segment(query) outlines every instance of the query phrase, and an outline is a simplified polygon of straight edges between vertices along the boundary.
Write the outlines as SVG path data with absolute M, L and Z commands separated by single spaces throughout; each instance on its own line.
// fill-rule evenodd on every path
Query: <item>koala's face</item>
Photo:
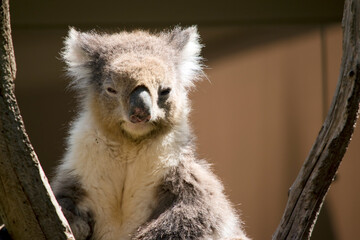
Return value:
M 93 93 L 93 98 L 92 109 L 96 110 L 101 123 L 105 125 L 109 131 L 113 131 L 119 128 L 125 133 L 133 138 L 138 138 L 153 132 L 161 130 L 177 123 L 181 116 L 179 116 L 186 105 L 186 93 L 184 88 L 179 87 L 174 68 L 171 64 L 167 64 L 161 59 L 155 58 L 151 56 L 133 56 L 131 54 L 125 57 L 114 58 L 104 70 L 105 75 Z
M 97 123 L 104 132 L 113 136 L 126 136 L 132 139 L 140 139 L 164 131 L 180 124 L 187 119 L 189 109 L 187 101 L 187 92 L 201 72 L 200 59 L 199 54 L 201 46 L 198 41 L 198 35 L 195 27 L 184 29 L 176 28 L 172 31 L 153 35 L 146 32 L 140 32 L 122 33 L 110 35 L 101 35 L 93 33 L 80 33 L 71 29 L 65 44 L 63 56 L 68 66 L 68 72 L 74 79 L 73 84 L 83 95 L 84 107 L 91 111 Z

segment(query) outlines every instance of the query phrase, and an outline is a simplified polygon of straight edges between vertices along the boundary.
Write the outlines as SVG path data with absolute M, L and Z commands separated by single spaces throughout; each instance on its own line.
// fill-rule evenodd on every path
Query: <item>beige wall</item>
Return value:
M 209 81 L 203 80 L 192 94 L 193 104 L 192 120 L 198 139 L 199 156 L 213 162 L 215 171 L 225 183 L 226 190 L 232 201 L 242 213 L 246 226 L 246 230 L 253 239 L 270 239 L 280 219 L 286 203 L 288 190 L 313 143 L 321 126 L 324 112 L 324 96 L 332 96 L 337 78 L 341 55 L 341 32 L 340 25 L 324 27 L 324 42 L 321 38 L 321 27 L 283 26 L 242 28 L 236 27 L 216 27 L 199 28 L 205 45 L 204 55 L 207 59 Z M 17 94 L 27 129 L 43 166 L 50 177 L 56 161 L 61 157 L 68 123 L 76 112 L 72 94 L 65 91 L 66 82 L 62 69 L 64 65 L 57 59 L 66 28 L 32 30 L 14 29 L 14 42 L 18 66 Z M 359 131 L 355 131 L 354 138 L 334 184 L 327 198 L 325 217 L 319 220 L 314 239 L 333 239 L 328 234 L 334 232 L 339 239 L 354 239 L 359 237 L 356 218 L 360 213 L 358 205 L 360 196 L 357 190 L 359 181 L 358 171 L 359 167 Z M 326 84 L 323 83 L 324 70 L 327 74 Z M 322 45 L 327 51 L 322 55 Z

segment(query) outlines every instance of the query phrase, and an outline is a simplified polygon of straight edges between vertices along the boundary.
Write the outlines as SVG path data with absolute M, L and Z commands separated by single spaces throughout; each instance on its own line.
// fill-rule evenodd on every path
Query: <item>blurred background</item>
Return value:
M 309 151 L 319 131 L 330 104 L 337 82 L 342 52 L 342 35 L 341 24 L 343 1 L 333 0 L 303 1 L 270 1 L 262 0 L 246 1 L 214 0 L 182 1 L 97 1 L 93 0 L 31 1 L 17 0 L 10 3 L 14 45 L 17 65 L 16 94 L 29 136 L 49 179 L 53 176 L 54 168 L 63 154 L 68 127 L 76 112 L 74 94 L 66 89 L 68 81 L 64 73 L 64 65 L 58 58 L 69 25 L 81 30 L 100 29 L 113 31 L 130 30 L 135 28 L 159 30 L 180 24 L 181 26 L 198 25 L 204 46 L 203 55 L 206 60 L 208 80 L 201 81 L 191 96 L 193 105 L 192 120 L 194 130 L 198 137 L 197 143 L 199 156 L 213 163 L 214 170 L 224 182 L 227 194 L 242 215 L 249 236 L 257 240 L 270 239 L 280 221 L 286 204 L 288 191 Z M 336 178 L 329 192 L 314 231 L 312 239 L 359 239 L 360 193 L 359 189 L 360 177 L 360 129 L 356 130 Z

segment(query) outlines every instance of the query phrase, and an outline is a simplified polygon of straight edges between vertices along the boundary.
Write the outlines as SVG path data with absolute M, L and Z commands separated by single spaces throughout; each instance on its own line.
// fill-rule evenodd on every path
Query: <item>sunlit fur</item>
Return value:
M 169 31 L 152 34 L 145 31 L 123 32 L 112 34 L 101 34 L 94 32 L 79 32 L 74 29 L 70 29 L 62 55 L 67 65 L 68 74 L 72 79 L 71 86 L 79 92 L 80 110 L 71 128 L 68 140 L 68 147 L 52 186 L 77 239 L 86 239 L 91 236 L 93 240 L 132 239 L 247 239 L 241 228 L 241 223 L 224 194 L 222 184 L 212 173 L 207 163 L 196 158 L 192 132 L 189 126 L 188 117 L 190 110 L 188 92 L 202 75 L 199 38 L 196 27 L 182 29 L 177 27 Z M 134 124 L 129 119 L 129 95 L 138 86 L 145 86 L 150 93 L 152 104 L 150 121 Z M 165 97 L 160 94 L 163 89 L 171 89 L 170 93 Z

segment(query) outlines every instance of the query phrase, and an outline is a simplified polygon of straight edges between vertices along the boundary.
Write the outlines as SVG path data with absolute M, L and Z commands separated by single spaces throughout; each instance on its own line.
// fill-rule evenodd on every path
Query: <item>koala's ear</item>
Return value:
M 65 38 L 63 51 L 61 53 L 62 58 L 67 65 L 67 71 L 69 76 L 73 78 L 73 84 L 77 85 L 81 84 L 75 81 L 82 79 L 87 78 L 91 75 L 91 69 L 89 65 L 92 59 L 92 52 L 96 50 L 92 49 L 95 44 L 92 43 L 94 40 L 92 35 L 88 33 L 83 33 L 78 31 L 73 28 L 70 28 L 67 37 Z
M 180 76 L 186 89 L 193 86 L 195 81 L 199 79 L 204 75 L 202 69 L 202 59 L 200 55 L 201 50 L 202 46 L 199 41 L 199 36 L 198 31 L 196 26 L 192 26 L 184 29 L 177 27 L 170 32 L 168 36 L 169 43 L 173 46 L 178 53 L 178 58 L 177 62 Z

